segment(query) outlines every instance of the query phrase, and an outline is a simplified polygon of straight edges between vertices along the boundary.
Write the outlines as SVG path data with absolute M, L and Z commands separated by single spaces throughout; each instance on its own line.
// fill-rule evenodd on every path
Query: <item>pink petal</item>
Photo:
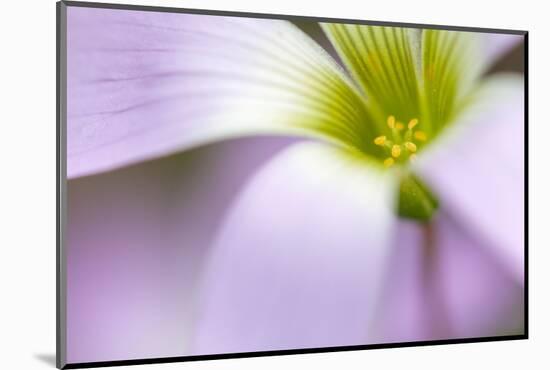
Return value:
M 510 271 L 518 282 L 523 282 L 524 256 L 524 199 L 525 195 L 524 182 L 525 178 L 524 165 L 524 91 L 523 80 L 519 77 L 508 76 L 495 78 L 488 82 L 472 106 L 447 132 L 444 137 L 437 138 L 434 146 L 421 155 L 420 170 L 427 182 L 431 184 L 445 206 L 464 221 L 465 226 L 483 240 L 498 261 Z
M 444 210 L 427 230 L 425 225 L 404 221 L 400 221 L 398 230 L 395 234 L 392 252 L 392 268 L 387 270 L 384 288 L 384 297 L 379 309 L 378 329 L 381 342 L 400 342 L 466 338 L 523 334 L 523 289 L 498 262 L 489 251 L 487 244 L 456 221 Z
M 178 155 L 99 175 L 69 181 L 68 191 L 67 262 L 68 275 L 67 298 L 67 352 L 68 362 L 106 361 L 188 355 L 194 327 L 196 284 L 208 250 L 228 208 L 242 186 L 264 161 L 288 144 L 288 140 L 260 139 L 245 139 L 209 146 Z
M 317 128 L 322 122 L 334 124 L 334 108 L 334 104 L 347 104 L 357 96 L 333 60 L 306 36 L 289 22 L 274 20 L 258 20 L 245 18 L 68 7 L 68 177 L 87 175 L 166 155 L 209 142 L 236 136 L 266 134 L 294 134 L 323 136 Z M 334 95 L 335 88 L 345 97 L 338 103 Z M 357 110 L 340 108 L 351 118 Z
M 198 336 L 193 349 L 196 354 L 239 352 L 365 344 L 373 334 L 371 328 L 374 311 L 380 293 L 381 277 L 388 264 L 388 243 L 394 218 L 393 201 L 395 190 L 391 177 L 382 175 L 364 163 L 346 157 L 338 150 L 316 143 L 297 144 L 281 153 L 259 171 L 234 203 L 208 257 L 208 264 L 201 288 L 203 304 L 197 317 Z

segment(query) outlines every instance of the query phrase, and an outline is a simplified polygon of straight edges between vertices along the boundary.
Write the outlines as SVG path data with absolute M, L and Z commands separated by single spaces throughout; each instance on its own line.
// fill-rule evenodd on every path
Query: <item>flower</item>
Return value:
M 67 173 L 69 178 L 68 221 L 68 360 L 72 362 L 334 346 L 516 334 L 523 332 L 523 82 L 517 75 L 484 76 L 501 52 L 521 40 L 521 36 L 322 23 L 322 28 L 344 67 L 296 27 L 287 21 L 68 7 Z

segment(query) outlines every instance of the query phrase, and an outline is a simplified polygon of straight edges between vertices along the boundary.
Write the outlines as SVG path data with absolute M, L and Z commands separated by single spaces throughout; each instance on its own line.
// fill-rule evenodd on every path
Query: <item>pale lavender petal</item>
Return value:
M 87 175 L 162 156 L 216 140 L 237 136 L 261 134 L 294 134 L 324 136 L 318 126 L 330 125 L 333 138 L 346 119 L 357 123 L 358 110 L 348 107 L 358 97 L 335 62 L 310 39 L 289 22 L 276 20 L 260 20 L 231 17 L 68 7 L 68 98 L 67 169 L 69 177 Z
M 420 171 L 424 176 L 426 181 L 431 184 L 445 206 L 462 219 L 469 229 L 488 242 L 488 246 L 497 259 L 514 275 L 518 282 L 523 282 L 524 260 L 524 191 L 524 132 L 524 90 L 523 79 L 517 76 L 499 76 L 488 81 L 473 104 L 433 146 L 423 153 L 419 162 Z
M 207 147 L 108 173 L 69 181 L 68 188 L 67 262 L 67 358 L 69 363 L 95 361 L 105 361 L 190 355 L 189 345 L 194 325 L 196 284 L 206 253 L 229 206 L 241 187 L 263 162 L 288 144 L 288 139 L 242 139 Z
M 480 337 L 523 334 L 523 289 L 494 258 L 486 241 L 482 240 L 461 225 L 448 214 L 448 209 L 442 211 L 430 226 L 405 221 L 401 221 L 395 234 L 391 259 L 392 267 L 388 268 L 383 287 L 384 295 L 379 308 L 378 333 L 380 342 L 402 342 Z
M 483 48 L 485 55 L 487 59 L 486 63 L 488 67 L 489 67 L 497 61 L 508 52 L 518 45 L 524 42 L 525 37 L 524 35 L 508 34 L 487 33 L 484 37 Z
M 388 261 L 388 244 L 394 219 L 393 198 L 395 191 L 392 178 L 369 168 L 362 160 L 348 158 L 338 150 L 316 143 L 297 144 L 279 154 L 259 171 L 233 204 L 208 258 L 208 265 L 201 288 L 203 295 L 200 314 L 197 318 L 197 337 L 193 350 L 196 354 L 239 352 L 364 344 L 370 338 L 373 313 L 380 293 L 381 277 Z

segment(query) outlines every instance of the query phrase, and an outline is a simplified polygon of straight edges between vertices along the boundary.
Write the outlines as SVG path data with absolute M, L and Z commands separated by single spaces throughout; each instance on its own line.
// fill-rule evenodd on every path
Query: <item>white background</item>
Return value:
M 2 4 L 0 28 L 1 97 L 0 114 L 0 293 L 0 369 L 52 369 L 55 350 L 55 138 L 55 0 L 13 0 Z M 128 3 L 167 6 L 359 19 L 500 28 L 525 29 L 530 30 L 530 136 L 530 336 L 529 340 L 519 341 L 380 350 L 157 365 L 146 367 L 157 369 L 278 369 L 282 368 L 417 369 L 550 368 L 550 303 L 548 283 L 550 279 L 550 247 L 547 227 L 550 181 L 550 80 L 550 39 L 547 10 L 543 1 L 415 0 L 354 1 L 282 0 L 263 2 L 249 0 L 145 1 L 126 0 Z M 491 143 L 487 142 L 487 155 L 491 155 Z

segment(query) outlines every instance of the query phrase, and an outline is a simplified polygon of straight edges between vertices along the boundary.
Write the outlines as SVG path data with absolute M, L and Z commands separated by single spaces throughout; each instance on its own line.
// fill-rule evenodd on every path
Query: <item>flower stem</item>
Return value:
M 452 332 L 452 328 L 447 301 L 444 292 L 443 282 L 441 279 L 442 274 L 440 261 L 441 255 L 441 245 L 439 242 L 436 222 L 432 221 L 421 225 L 423 245 L 423 255 L 422 276 L 425 313 L 424 318 L 429 338 L 438 339 L 448 338 Z

